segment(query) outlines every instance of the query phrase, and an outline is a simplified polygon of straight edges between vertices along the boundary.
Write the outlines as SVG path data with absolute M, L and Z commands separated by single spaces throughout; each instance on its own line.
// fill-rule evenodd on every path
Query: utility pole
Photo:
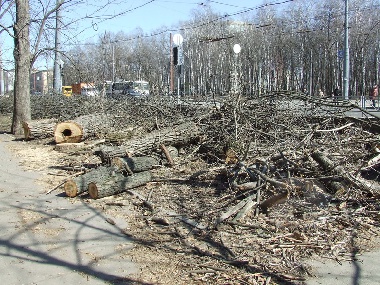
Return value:
M 343 79 L 343 96 L 345 100 L 348 100 L 349 96 L 349 45 L 349 39 L 348 41 L 349 36 L 348 17 L 348 0 L 344 0 L 345 2 L 345 34 L 344 39 L 345 37 L 344 48 L 344 56 Z
M 60 55 L 61 50 L 61 46 L 60 42 L 61 38 L 61 29 L 62 23 L 61 19 L 60 6 L 61 5 L 63 0 L 56 0 L 57 9 L 56 10 L 56 19 L 55 40 L 55 58 L 54 62 L 53 79 L 53 88 L 56 94 L 57 93 L 61 93 L 62 84 L 62 80 L 61 71 L 62 66 L 61 53 Z
M 174 90 L 174 82 L 173 61 L 173 47 L 172 42 L 173 44 L 173 38 L 171 32 L 170 34 L 170 92 L 171 96 Z

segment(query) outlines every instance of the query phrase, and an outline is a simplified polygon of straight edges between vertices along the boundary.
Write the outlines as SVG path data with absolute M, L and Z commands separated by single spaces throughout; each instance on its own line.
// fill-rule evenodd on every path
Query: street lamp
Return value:
M 235 44 L 233 47 L 233 50 L 235 54 L 235 69 L 234 74 L 235 72 L 234 85 L 234 93 L 237 94 L 238 92 L 238 83 L 237 68 L 238 54 L 239 54 L 241 50 L 241 46 L 239 44 Z
M 175 34 L 173 37 L 173 43 L 175 44 L 175 48 L 177 48 L 177 66 L 178 76 L 177 91 L 177 95 L 178 105 L 180 101 L 180 82 L 181 72 L 182 56 L 181 54 L 182 50 L 183 36 L 179 34 Z

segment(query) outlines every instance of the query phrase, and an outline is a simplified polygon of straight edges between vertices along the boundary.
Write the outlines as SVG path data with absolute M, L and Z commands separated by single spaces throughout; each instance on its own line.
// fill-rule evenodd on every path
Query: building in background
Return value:
M 0 78 L 1 76 L 0 83 L 0 95 L 8 95 L 12 92 L 14 88 L 14 84 L 15 72 L 14 70 L 8 70 L 2 69 L 1 71 Z
M 53 86 L 53 71 L 51 70 L 32 70 L 30 77 L 30 88 L 31 94 L 38 94 L 43 95 L 47 94 L 52 90 Z

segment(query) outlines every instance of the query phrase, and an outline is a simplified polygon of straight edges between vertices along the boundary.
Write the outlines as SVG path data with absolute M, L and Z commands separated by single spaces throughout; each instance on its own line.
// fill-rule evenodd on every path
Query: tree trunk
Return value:
M 56 125 L 57 121 L 54 119 L 45 119 L 43 120 L 35 120 L 28 122 L 23 122 L 24 138 L 27 140 L 32 139 L 53 138 L 54 134 L 54 129 Z
M 104 136 L 109 131 L 110 125 L 110 116 L 107 114 L 91 114 L 81 116 L 72 121 L 68 121 L 62 122 L 57 124 L 54 134 L 55 141 L 57 144 L 62 143 L 76 143 L 80 142 L 85 139 L 90 138 L 98 138 Z
M 88 191 L 88 186 L 89 182 L 93 180 L 95 175 L 96 176 L 104 171 L 111 171 L 106 167 L 102 166 L 97 169 L 86 173 L 80 176 L 67 180 L 64 184 L 64 188 L 65 192 L 68 197 L 75 197 L 80 194 Z
M 119 173 L 103 173 L 103 177 L 96 177 L 88 184 L 88 188 L 89 194 L 91 198 L 96 199 L 105 197 L 110 196 L 124 192 L 130 189 L 144 185 L 151 181 L 152 177 L 150 171 L 146 171 L 138 173 L 126 177 Z
M 14 26 L 14 45 L 15 72 L 14 95 L 14 102 L 12 128 L 11 132 L 16 135 L 22 135 L 24 131 L 22 124 L 25 121 L 31 121 L 30 92 L 30 75 L 31 61 L 29 35 L 30 16 L 29 7 L 29 1 L 21 0 L 16 0 L 16 23 Z
M 113 158 L 112 163 L 112 165 L 118 166 L 119 170 L 126 171 L 130 176 L 134 173 L 139 172 L 146 171 L 151 169 L 158 165 L 159 165 L 159 160 L 156 158 L 148 156 L 145 156 L 141 157 L 117 157 Z
M 194 122 L 188 122 L 177 126 L 151 132 L 142 138 L 136 138 L 125 142 L 121 147 L 113 148 L 106 148 L 102 150 L 98 153 L 101 158 L 103 163 L 109 163 L 113 157 L 119 157 L 126 156 L 127 153 L 131 154 L 138 153 L 145 153 L 149 152 L 153 150 L 158 150 L 161 144 L 176 146 L 185 145 L 189 144 L 193 140 L 198 139 L 201 133 L 199 129 Z

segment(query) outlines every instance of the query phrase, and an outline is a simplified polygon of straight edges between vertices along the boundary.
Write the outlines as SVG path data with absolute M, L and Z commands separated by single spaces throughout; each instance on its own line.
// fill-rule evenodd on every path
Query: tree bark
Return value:
M 318 151 L 316 151 L 311 154 L 312 158 L 321 166 L 323 170 L 328 171 L 336 175 L 342 176 L 345 172 L 342 166 L 336 165 L 328 158 L 322 153 Z M 345 187 L 340 182 L 334 181 L 327 181 L 326 184 L 327 188 L 330 189 L 331 194 L 335 194 L 339 192 L 345 191 Z
M 126 177 L 121 174 L 116 172 L 112 173 L 106 172 L 101 175 L 103 176 L 96 177 L 88 184 L 88 188 L 89 194 L 91 198 L 96 199 L 114 195 L 124 192 L 130 189 L 144 185 L 151 181 L 152 177 L 150 171 L 146 171 L 138 173 Z
M 184 123 L 177 126 L 160 130 L 154 131 L 146 135 L 145 137 L 132 139 L 124 143 L 121 147 L 111 148 L 106 148 L 102 150 L 98 153 L 101 158 L 103 163 L 109 163 L 113 157 L 122 156 L 126 156 L 127 154 L 142 153 L 147 153 L 153 150 L 157 150 L 163 144 L 175 146 L 185 145 L 189 144 L 193 140 L 198 139 L 201 134 L 199 129 L 194 122 L 187 122 L 189 123 Z
M 30 92 L 30 77 L 31 59 L 29 35 L 30 16 L 29 7 L 29 1 L 20 0 L 16 0 L 16 22 L 14 26 L 14 48 L 15 70 L 14 97 L 13 119 L 12 122 L 11 132 L 16 135 L 22 135 L 24 131 L 22 124 L 25 121 L 31 121 Z
M 119 168 L 118 169 L 126 172 L 130 175 L 134 174 L 133 173 L 145 171 L 152 169 L 156 166 L 159 165 L 159 160 L 156 158 L 148 156 L 144 156 L 142 157 L 117 157 L 113 158 L 112 163 L 112 165 L 114 165 Z
M 55 119 L 46 119 L 42 120 L 38 120 L 28 121 L 30 122 L 24 121 L 22 124 L 24 132 L 24 138 L 27 140 L 32 139 L 53 138 L 54 136 L 54 131 L 56 124 L 57 123 Z
M 64 184 L 64 188 L 65 192 L 68 197 L 75 197 L 80 194 L 88 191 L 88 184 L 99 174 L 97 173 L 101 173 L 105 171 L 111 171 L 106 167 L 102 166 L 97 169 L 86 173 L 80 176 L 67 180 Z

